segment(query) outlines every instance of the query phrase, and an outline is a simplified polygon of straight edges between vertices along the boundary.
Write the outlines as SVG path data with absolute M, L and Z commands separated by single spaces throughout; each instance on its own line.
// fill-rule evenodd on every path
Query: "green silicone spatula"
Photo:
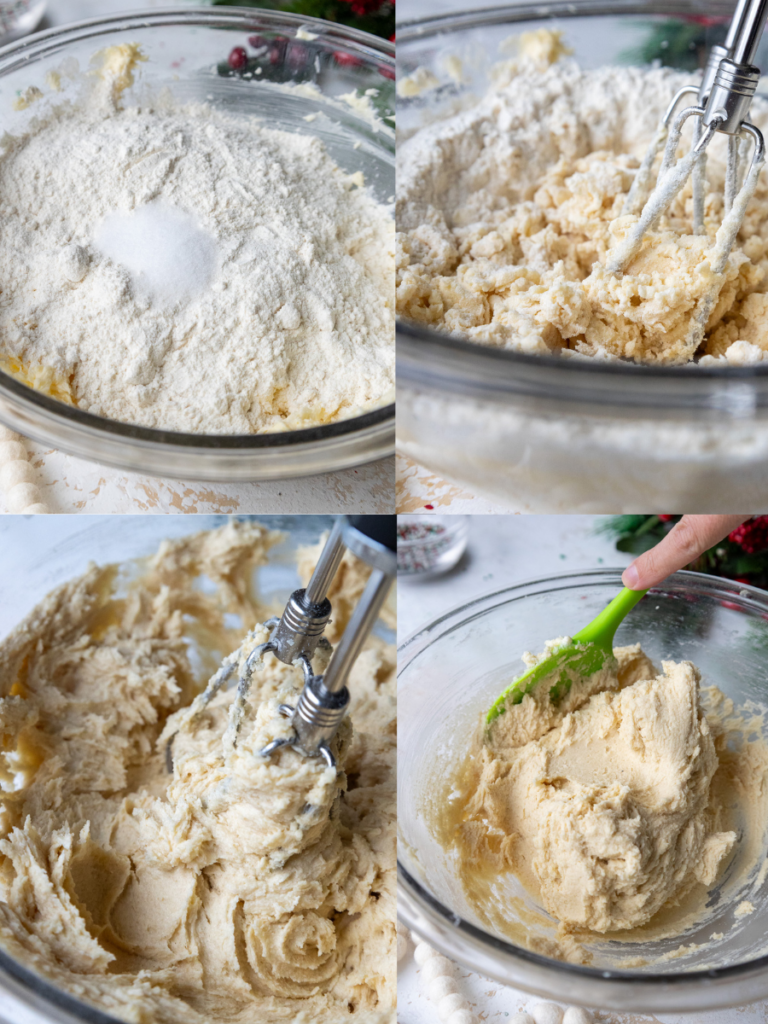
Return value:
M 548 680 L 550 700 L 555 703 L 568 693 L 575 678 L 591 676 L 613 660 L 613 642 L 616 631 L 627 614 L 648 591 L 635 591 L 624 588 L 591 623 L 573 635 L 568 644 L 564 645 L 515 680 L 494 703 L 488 713 L 486 721 L 489 725 L 505 711 L 508 704 L 517 704 L 540 683 Z

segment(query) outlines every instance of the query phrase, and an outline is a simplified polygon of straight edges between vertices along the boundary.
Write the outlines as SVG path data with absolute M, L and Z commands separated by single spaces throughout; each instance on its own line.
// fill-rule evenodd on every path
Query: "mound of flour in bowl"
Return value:
M 109 418 L 154 427 L 201 433 L 269 432 L 334 421 L 384 401 L 394 386 L 394 224 L 389 212 L 335 163 L 317 137 L 269 129 L 256 121 L 227 115 L 207 105 L 177 106 L 169 96 L 139 107 L 122 107 L 122 92 L 140 55 L 134 48 L 106 50 L 100 79 L 86 102 L 61 105 L 36 117 L 23 135 L 2 137 L 0 158 L 0 361 L 25 379 L 52 382 L 80 408 Z

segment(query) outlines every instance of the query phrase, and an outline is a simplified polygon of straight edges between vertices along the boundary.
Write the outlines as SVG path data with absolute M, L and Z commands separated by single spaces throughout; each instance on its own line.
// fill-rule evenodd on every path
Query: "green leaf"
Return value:
M 612 535 L 634 534 L 644 524 L 648 516 L 644 515 L 620 515 L 608 517 L 597 525 L 597 532 Z
M 658 542 L 659 538 L 649 533 L 644 534 L 626 535 L 618 539 L 616 546 L 619 551 L 636 555 L 642 554 L 655 546 Z
M 657 515 L 652 515 L 647 517 L 646 521 L 637 529 L 636 534 L 638 536 L 643 535 L 649 532 L 659 525 L 661 521 Z
M 255 9 L 278 10 L 307 17 L 314 17 L 352 27 L 387 39 L 395 34 L 395 5 L 388 0 L 384 0 L 378 10 L 362 15 L 357 15 L 352 9 L 351 3 L 340 0 L 208 0 L 213 6 L 230 6 Z
M 639 47 L 623 52 L 620 58 L 622 62 L 648 64 L 657 62 L 662 65 L 693 71 L 703 66 L 707 53 L 713 44 L 723 42 L 727 31 L 727 25 L 706 26 L 688 20 L 670 19 L 663 22 L 645 22 L 647 36 Z
M 735 560 L 735 576 L 744 576 L 766 572 L 766 566 L 765 558 L 758 555 L 743 554 Z

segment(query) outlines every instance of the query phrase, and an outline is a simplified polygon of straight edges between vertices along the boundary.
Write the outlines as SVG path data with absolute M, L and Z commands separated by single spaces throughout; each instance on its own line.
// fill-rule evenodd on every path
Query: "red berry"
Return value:
M 242 69 L 247 63 L 248 58 L 246 50 L 242 47 L 236 47 L 231 50 L 228 59 L 228 65 L 234 70 Z
M 275 65 L 281 63 L 283 60 L 286 52 L 287 40 L 283 38 L 277 37 L 271 44 L 268 57 L 270 64 Z
M 336 63 L 342 66 L 357 66 L 361 63 L 360 59 L 350 54 L 339 51 L 335 51 L 333 54 Z
M 395 41 L 396 43 L 396 34 L 393 33 L 389 38 L 389 41 L 394 43 Z
M 257 49 L 267 44 L 267 40 L 265 38 L 259 35 L 254 35 L 248 38 L 249 45 L 254 48 Z
M 712 27 L 723 23 L 728 20 L 722 17 L 702 16 L 695 16 L 691 15 L 686 20 L 699 24 L 705 27 Z
M 729 534 L 729 540 L 740 547 L 748 554 L 755 554 L 768 549 L 768 516 L 756 516 L 741 525 Z
M 378 70 L 381 76 L 391 80 L 394 80 L 396 76 L 394 71 L 388 67 L 380 66 Z
M 660 521 L 664 522 L 668 522 L 674 520 L 674 515 L 664 514 L 660 514 L 658 517 Z
M 286 56 L 286 63 L 292 70 L 296 71 L 302 69 L 305 65 L 307 61 L 308 51 L 301 43 L 292 42 L 288 44 Z

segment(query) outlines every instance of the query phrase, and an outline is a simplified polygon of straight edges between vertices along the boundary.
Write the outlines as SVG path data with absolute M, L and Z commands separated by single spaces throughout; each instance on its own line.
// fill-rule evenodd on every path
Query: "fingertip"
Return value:
M 622 574 L 622 581 L 625 587 L 631 590 L 641 589 L 639 573 L 633 562 Z

